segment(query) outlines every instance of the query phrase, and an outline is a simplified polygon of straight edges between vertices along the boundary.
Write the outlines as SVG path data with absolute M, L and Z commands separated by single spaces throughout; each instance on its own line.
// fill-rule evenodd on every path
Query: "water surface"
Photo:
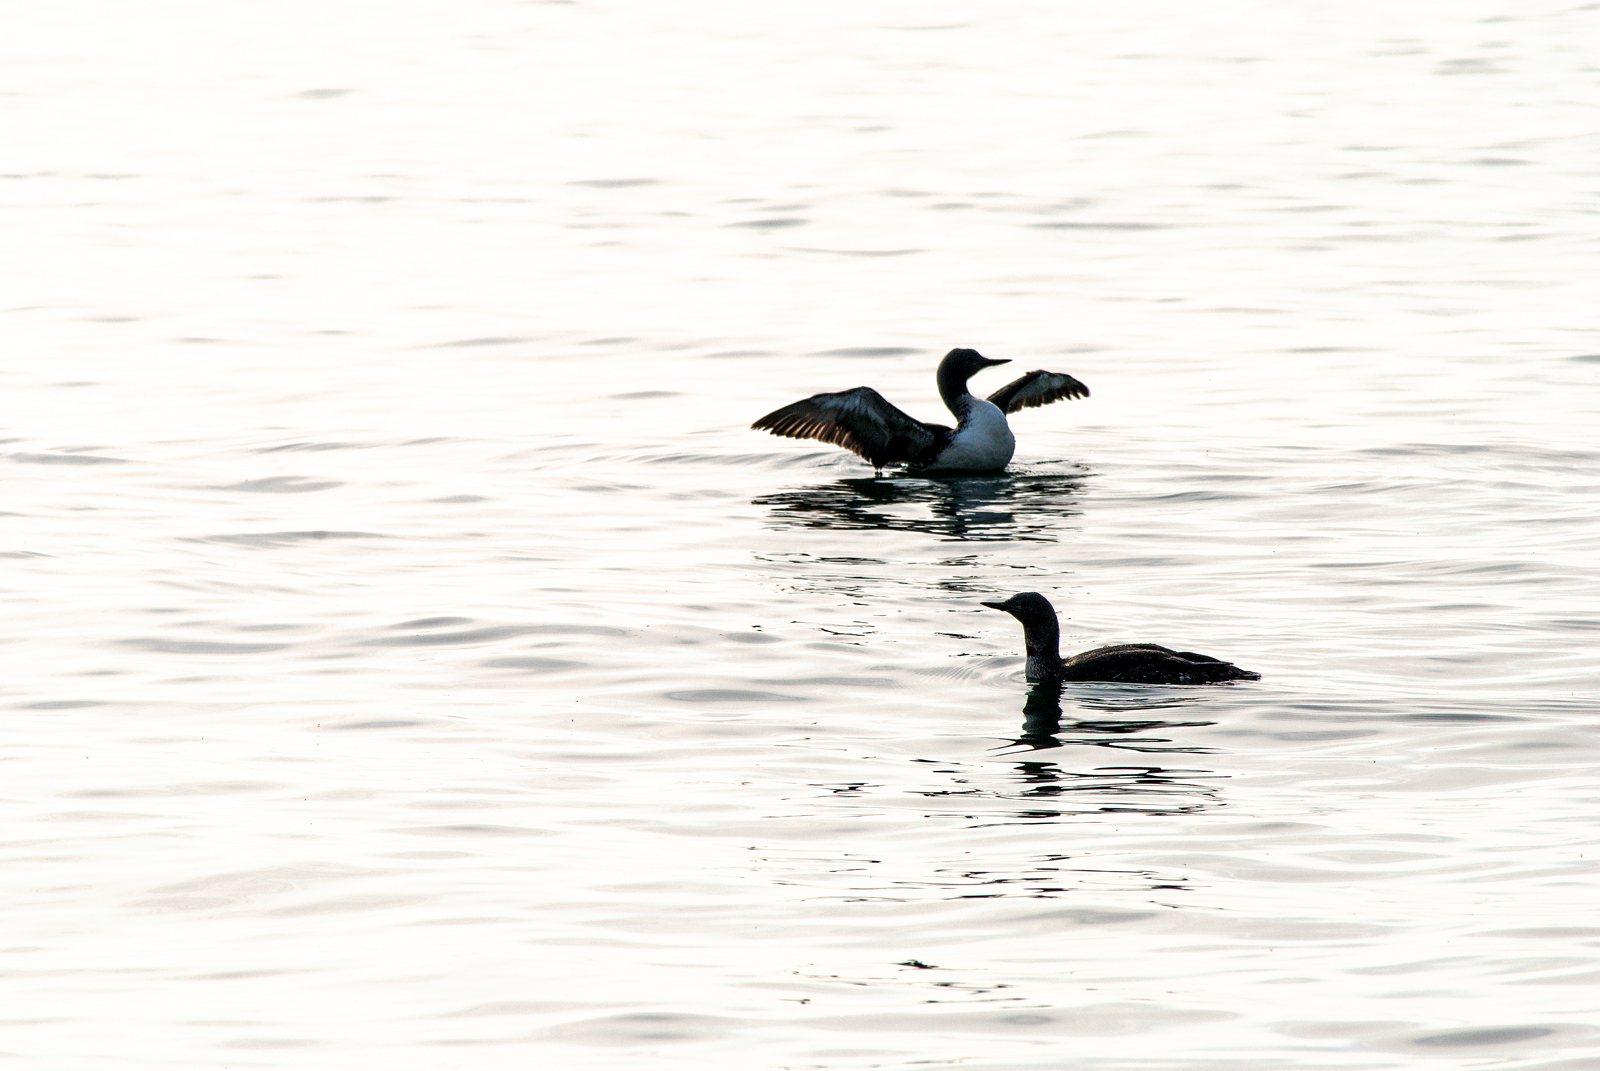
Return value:
M 1176 1069 L 1598 1066 L 1596 889 L 1597 319 L 1588 280 L 1593 224 L 1593 5 L 1076 6 L 515 4 L 228 7 L 174 1 L 135 9 L 92 2 L 34 11 L 7 49 L 5 539 L 8 630 L 7 1050 L 32 1067 L 753 1068 Z M 918 417 L 942 419 L 930 369 L 954 345 L 1014 359 L 1013 368 L 1071 372 L 1094 396 L 1017 415 L 1018 459 L 1004 476 L 934 480 L 873 471 L 843 451 L 749 432 L 751 419 L 810 392 L 871 384 Z M 1015 622 L 979 604 L 1024 589 L 1056 602 L 1068 651 L 1136 639 L 1220 654 L 1264 680 L 1207 688 L 1080 684 L 1029 692 Z

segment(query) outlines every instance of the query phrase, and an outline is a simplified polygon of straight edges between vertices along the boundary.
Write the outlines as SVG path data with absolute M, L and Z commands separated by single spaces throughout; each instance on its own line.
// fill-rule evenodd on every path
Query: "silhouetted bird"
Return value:
M 956 428 L 914 420 L 869 387 L 815 395 L 779 409 L 757 420 L 751 428 L 787 437 L 815 439 L 843 447 L 864 458 L 880 471 L 886 465 L 904 463 L 916 469 L 973 472 L 1002 470 L 1014 455 L 1015 441 L 1005 415 L 1065 398 L 1088 397 L 1089 389 L 1070 375 L 1036 370 L 1018 378 L 984 400 L 970 393 L 967 379 L 983 368 L 1010 362 L 1006 359 L 988 359 L 971 349 L 956 348 L 943 357 L 936 374 L 941 398 L 958 421 Z
M 983 602 L 984 606 L 1004 611 L 1017 618 L 1024 627 L 1027 658 L 1025 671 L 1029 680 L 1089 681 L 1164 684 L 1203 684 L 1234 680 L 1260 680 L 1260 675 L 1207 655 L 1176 651 L 1155 644 L 1128 644 L 1103 647 L 1063 659 L 1059 653 L 1059 627 L 1056 613 L 1050 602 L 1039 593 L 1025 591 L 1003 602 Z

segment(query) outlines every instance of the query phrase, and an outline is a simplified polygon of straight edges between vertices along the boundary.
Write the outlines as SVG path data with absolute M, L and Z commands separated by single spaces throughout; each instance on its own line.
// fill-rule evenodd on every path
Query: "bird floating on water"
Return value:
M 936 374 L 940 396 L 958 422 L 955 428 L 915 420 L 868 387 L 833 393 L 820 393 L 781 408 L 757 420 L 751 428 L 791 438 L 810 438 L 837 445 L 858 454 L 880 471 L 885 465 L 900 464 L 927 471 L 991 472 L 1003 469 L 1013 456 L 1015 441 L 1005 415 L 1065 398 L 1088 397 L 1089 388 L 1070 375 L 1039 370 L 1029 372 L 982 400 L 968 390 L 968 378 L 985 367 L 1009 363 L 1009 359 L 987 359 L 973 349 L 955 348 L 941 360 Z
M 1048 680 L 1172 684 L 1203 684 L 1234 680 L 1259 680 L 1261 675 L 1207 655 L 1175 651 L 1155 644 L 1127 644 L 1103 647 L 1063 659 L 1059 653 L 1059 626 L 1054 606 L 1042 595 L 1035 592 L 1018 593 L 1004 602 L 985 602 L 981 605 L 1009 613 L 1024 626 L 1027 656 L 1026 673 L 1029 681 Z

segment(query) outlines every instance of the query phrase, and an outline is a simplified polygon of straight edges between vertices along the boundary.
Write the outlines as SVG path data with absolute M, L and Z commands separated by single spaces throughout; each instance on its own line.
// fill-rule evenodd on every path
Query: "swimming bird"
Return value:
M 1002 470 L 1014 455 L 1015 441 L 1005 415 L 1065 398 L 1088 397 L 1089 389 L 1070 375 L 1035 369 L 982 400 L 968 391 L 968 378 L 985 367 L 1009 363 L 1009 359 L 987 359 L 973 349 L 954 348 L 941 360 L 936 375 L 940 396 L 958 422 L 955 428 L 915 420 L 868 387 L 833 393 L 820 393 L 781 408 L 757 420 L 751 428 L 791 438 L 810 438 L 837 445 L 858 454 L 880 471 L 886 465 L 903 463 L 917 469 L 974 472 Z
M 1260 680 L 1260 675 L 1207 655 L 1176 651 L 1155 644 L 1128 644 L 1103 647 L 1063 659 L 1059 653 L 1059 627 L 1055 609 L 1043 595 L 1035 592 L 1018 593 L 1004 602 L 985 602 L 981 605 L 1009 613 L 1023 624 L 1027 654 L 1026 671 L 1028 680 L 1092 681 L 1161 684 L 1201 684 L 1235 680 Z

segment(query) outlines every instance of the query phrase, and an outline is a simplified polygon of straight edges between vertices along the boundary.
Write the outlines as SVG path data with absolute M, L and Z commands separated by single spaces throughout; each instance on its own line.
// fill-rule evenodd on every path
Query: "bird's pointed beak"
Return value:
M 993 602 L 985 601 L 981 603 L 982 606 L 1004 611 L 1007 610 L 1007 603 L 1003 602 Z
M 994 359 L 984 358 L 986 366 L 991 366 L 1003 364 L 1011 362 L 1011 359 Z

